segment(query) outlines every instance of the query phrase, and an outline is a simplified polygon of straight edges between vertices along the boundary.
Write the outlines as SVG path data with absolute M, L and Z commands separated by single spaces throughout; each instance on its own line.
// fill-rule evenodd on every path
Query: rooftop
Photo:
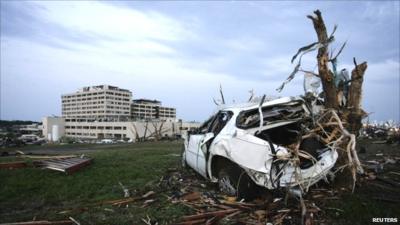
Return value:
M 82 93 L 94 91 L 105 90 L 111 90 L 120 91 L 124 92 L 131 93 L 131 91 L 114 86 L 108 85 L 98 85 L 94 86 L 87 86 L 79 89 L 79 90 L 71 94 Z M 70 94 L 64 94 L 67 95 L 72 95 Z
M 149 104 L 154 104 L 161 105 L 161 101 L 156 100 L 144 99 L 135 99 L 131 101 L 134 103 Z

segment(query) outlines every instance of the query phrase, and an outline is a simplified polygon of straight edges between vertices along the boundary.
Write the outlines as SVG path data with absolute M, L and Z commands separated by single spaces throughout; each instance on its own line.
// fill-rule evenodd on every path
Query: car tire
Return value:
M 220 191 L 229 196 L 236 196 L 239 200 L 243 199 L 247 200 L 251 200 L 258 196 L 261 188 L 256 185 L 247 174 L 244 170 L 236 166 L 231 165 L 220 169 L 218 176 L 218 186 Z
M 237 196 L 237 179 L 234 178 L 236 178 L 235 173 L 232 169 L 233 168 L 226 166 L 228 167 L 222 168 L 221 168 L 218 174 L 218 186 L 220 191 L 229 196 Z

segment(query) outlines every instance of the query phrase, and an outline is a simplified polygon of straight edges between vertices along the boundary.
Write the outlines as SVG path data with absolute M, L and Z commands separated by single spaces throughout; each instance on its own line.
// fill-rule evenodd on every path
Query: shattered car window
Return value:
M 217 135 L 225 126 L 232 116 L 233 114 L 233 112 L 229 111 L 221 111 L 215 117 L 213 122 L 209 128 L 209 132 L 214 133 L 214 135 Z
M 263 126 L 282 121 L 289 120 L 301 119 L 305 114 L 305 110 L 301 102 L 296 102 L 293 104 L 263 107 L 262 109 L 263 119 Z M 236 123 L 238 128 L 246 129 L 258 127 L 260 124 L 260 114 L 258 109 L 253 109 L 241 112 L 238 116 Z
M 215 117 L 216 116 L 211 116 L 208 120 L 203 123 L 195 132 L 192 133 L 195 134 L 204 134 L 208 132 L 210 126 L 213 121 L 213 120 Z

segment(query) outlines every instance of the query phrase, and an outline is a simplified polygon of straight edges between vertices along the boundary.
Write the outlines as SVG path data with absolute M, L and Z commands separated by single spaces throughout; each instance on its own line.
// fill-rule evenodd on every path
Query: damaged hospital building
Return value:
M 124 140 L 132 140 L 159 139 L 165 137 L 174 137 L 182 135 L 182 133 L 200 126 L 195 122 L 184 122 L 176 118 L 176 108 L 162 106 L 161 102 L 156 100 L 140 99 L 132 100 L 132 91 L 109 85 L 99 85 L 97 86 L 84 87 L 74 93 L 61 95 L 62 105 L 62 116 L 58 117 L 47 117 L 43 118 L 43 136 L 50 141 L 58 141 L 62 136 L 79 139 L 88 140 L 105 139 Z

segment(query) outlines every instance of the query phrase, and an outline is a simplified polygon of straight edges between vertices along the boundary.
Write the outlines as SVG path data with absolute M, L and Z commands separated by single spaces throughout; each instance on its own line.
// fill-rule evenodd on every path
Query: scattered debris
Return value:
M 47 155 L 31 154 L 33 153 L 27 154 L 22 151 L 18 150 L 16 152 L 17 156 L 22 158 L 37 159 L 61 159 L 70 158 L 79 157 L 76 155 Z
M 28 166 L 26 162 L 21 161 L 17 161 L 15 162 L 10 162 L 0 163 L 0 169 L 12 169 L 23 168 Z
M 91 158 L 83 157 L 75 157 L 73 158 L 62 158 L 50 159 L 35 161 L 33 163 L 36 167 L 40 167 L 46 169 L 54 170 L 64 172 L 67 174 L 70 174 L 75 172 L 90 164 L 93 160 Z
M 142 218 L 141 220 L 147 225 L 158 225 L 158 223 L 156 222 L 152 222 L 149 216 L 147 215 L 145 216 L 148 218 L 144 219 Z
M 150 191 L 145 194 L 141 196 L 143 197 L 141 198 L 147 198 L 155 194 L 155 192 L 154 191 Z
M 182 224 L 203 224 L 207 222 L 208 220 L 206 219 L 221 218 L 238 211 L 238 209 L 226 209 L 228 210 L 223 210 L 208 212 L 203 213 L 194 215 L 186 216 L 182 217 L 182 219 L 184 222 L 178 224 L 184 225 Z
M 301 209 L 297 203 L 299 201 L 292 197 L 284 198 L 287 193 L 283 192 L 273 193 L 280 198 L 272 198 L 271 194 L 265 193 L 250 202 L 244 202 L 234 197 L 227 196 L 213 188 L 209 186 L 205 187 L 201 186 L 202 179 L 194 174 L 193 170 L 171 170 L 168 174 L 163 177 L 159 183 L 159 189 L 162 190 L 173 204 L 181 204 L 186 206 L 195 213 L 182 217 L 178 225 L 195 224 L 296 224 L 301 224 Z M 303 220 L 320 220 L 320 212 L 322 209 L 318 205 L 327 198 L 337 198 L 337 192 L 327 189 L 311 189 L 310 194 L 304 197 L 304 206 L 307 212 Z
M 76 225 L 80 225 L 80 223 L 72 217 L 70 215 L 69 219 L 75 223 Z
M 197 200 L 201 198 L 201 194 L 198 192 L 193 192 L 186 194 L 183 196 L 182 195 L 182 199 L 191 202 L 189 201 L 193 201 Z
M 0 224 L 1 225 L 72 225 L 75 223 L 71 220 L 64 220 L 60 221 L 32 221 L 24 222 L 8 223 L 4 223 Z
M 130 197 L 129 189 L 127 189 L 120 181 L 119 184 L 121 187 L 124 193 L 124 196 L 125 198 Z
M 374 139 L 373 143 L 376 144 L 396 144 L 400 145 L 400 124 L 395 124 L 395 122 L 391 120 L 389 120 L 383 123 L 379 123 L 375 121 L 370 123 L 369 120 L 367 122 L 363 124 L 361 131 L 361 137 L 367 138 L 370 139 Z

